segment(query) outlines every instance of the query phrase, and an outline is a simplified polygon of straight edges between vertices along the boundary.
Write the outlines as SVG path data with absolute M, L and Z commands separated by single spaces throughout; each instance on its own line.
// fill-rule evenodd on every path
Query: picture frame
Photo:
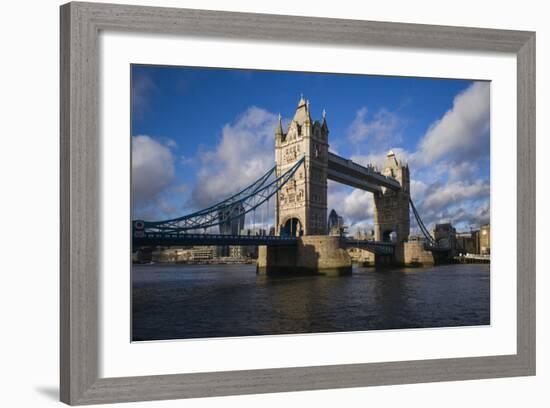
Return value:
M 60 401 L 73 405 L 310 390 L 535 375 L 535 38 L 535 32 L 304 17 L 74 2 L 61 6 L 60 132 L 61 140 L 60 243 Z M 517 60 L 517 354 L 510 355 L 266 369 L 131 377 L 103 378 L 99 377 L 99 279 L 100 257 L 99 199 L 100 189 L 99 164 L 101 160 L 99 141 L 99 33 L 103 30 L 268 41 L 302 42 L 355 46 L 377 46 L 514 53 Z

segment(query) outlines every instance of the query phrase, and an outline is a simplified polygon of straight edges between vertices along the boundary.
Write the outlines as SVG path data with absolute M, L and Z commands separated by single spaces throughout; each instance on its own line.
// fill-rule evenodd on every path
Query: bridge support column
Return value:
M 292 236 L 326 234 L 327 222 L 327 179 L 328 157 L 328 138 L 329 132 L 325 117 L 322 122 L 312 120 L 308 102 L 302 97 L 299 102 L 294 116 L 285 134 L 280 118 L 275 137 L 275 157 L 277 169 L 277 176 L 283 174 L 303 158 L 303 164 L 297 171 L 290 182 L 281 188 L 276 197 L 276 203 L 275 223 L 277 235 L 294 235 Z
M 381 193 L 374 194 L 374 223 L 375 241 L 381 241 L 402 243 L 408 240 L 410 232 L 410 215 L 409 211 L 410 189 L 410 181 L 408 165 L 404 165 L 397 160 L 394 153 L 390 151 L 387 156 L 384 167 L 383 175 L 394 178 L 401 184 L 401 189 L 397 191 L 383 188 Z
M 406 266 L 425 266 L 434 265 L 436 261 L 433 253 L 424 249 L 424 243 L 420 241 L 414 241 L 412 242 L 408 242 L 404 244 L 403 257 L 402 263 Z
M 375 266 L 379 267 L 383 267 L 402 266 L 405 264 L 405 249 L 406 243 L 397 243 L 394 248 L 393 254 L 375 254 Z
M 312 274 L 337 275 L 350 274 L 352 271 L 352 265 L 351 258 L 347 252 L 341 238 L 336 236 L 304 236 L 298 238 L 296 246 L 292 247 L 278 247 L 260 246 L 257 267 L 257 273 L 270 275 L 281 274 Z
M 388 267 L 395 266 L 396 262 L 395 261 L 394 255 L 380 254 L 375 254 L 375 266 L 378 267 Z
M 280 274 L 290 274 L 294 272 L 296 267 L 296 245 L 286 246 L 270 246 L 262 245 L 258 247 L 257 269 L 256 267 L 257 274 L 261 274 L 270 275 L 279 273 Z
M 430 266 L 440 264 L 448 264 L 452 259 L 448 252 L 441 252 L 426 250 L 422 241 L 410 241 L 396 244 L 393 255 L 375 254 L 375 265 L 378 267 L 401 266 L 411 267 L 424 266 Z

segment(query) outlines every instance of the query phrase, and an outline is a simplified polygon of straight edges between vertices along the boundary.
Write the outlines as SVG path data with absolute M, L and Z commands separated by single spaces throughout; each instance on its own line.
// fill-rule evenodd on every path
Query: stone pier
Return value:
M 297 238 L 297 245 L 285 247 L 279 246 L 260 246 L 259 251 L 257 267 L 257 273 L 270 275 L 281 274 L 311 274 L 338 275 L 351 274 L 352 268 L 351 258 L 347 252 L 341 238 L 336 236 L 311 235 Z
M 435 264 L 435 260 L 432 252 L 425 250 L 423 242 L 418 241 L 404 242 L 401 248 L 396 248 L 396 260 L 401 264 L 405 266 L 427 266 Z
M 427 251 L 424 247 L 424 243 L 420 241 L 409 241 L 411 242 L 406 242 L 401 245 L 396 246 L 395 255 L 395 260 L 396 264 L 406 266 L 428 266 L 449 263 L 451 259 L 450 254 L 446 252 L 439 253 L 432 251 Z

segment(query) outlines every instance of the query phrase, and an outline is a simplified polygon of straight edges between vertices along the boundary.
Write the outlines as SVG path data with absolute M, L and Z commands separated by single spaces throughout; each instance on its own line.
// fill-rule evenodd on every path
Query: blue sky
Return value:
M 134 195 L 134 217 L 155 220 L 178 216 L 214 203 L 249 183 L 274 164 L 274 132 L 278 113 L 282 115 L 285 126 L 292 117 L 301 94 L 310 101 L 313 119 L 320 118 L 324 108 L 327 114 L 330 150 L 364 164 L 371 163 L 381 165 L 388 150 L 393 149 L 400 159 L 410 163 L 413 199 L 428 224 L 450 220 L 462 230 L 488 222 L 489 215 L 489 83 L 457 80 L 311 73 L 132 65 L 132 139 Z M 329 182 L 329 206 L 341 214 L 352 230 L 372 226 L 372 194 Z

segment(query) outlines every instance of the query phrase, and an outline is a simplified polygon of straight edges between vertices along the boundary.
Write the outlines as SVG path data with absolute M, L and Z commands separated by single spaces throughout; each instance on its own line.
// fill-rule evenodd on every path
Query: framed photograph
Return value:
M 71 2 L 61 7 L 61 401 L 73 405 L 535 375 L 535 34 L 530 32 Z

